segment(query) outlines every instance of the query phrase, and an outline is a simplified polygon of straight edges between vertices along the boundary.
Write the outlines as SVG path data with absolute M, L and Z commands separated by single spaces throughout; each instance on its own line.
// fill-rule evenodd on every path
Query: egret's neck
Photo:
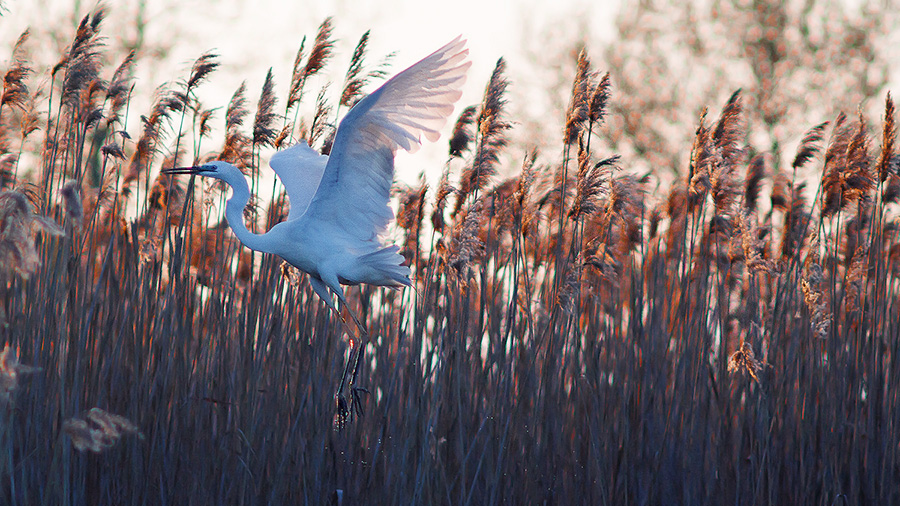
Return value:
M 241 180 L 231 182 L 233 191 L 232 197 L 227 201 L 225 213 L 226 218 L 235 235 L 246 246 L 257 251 L 268 252 L 272 252 L 270 242 L 266 240 L 265 234 L 256 234 L 248 230 L 245 224 L 243 214 L 246 206 L 250 198 L 250 191 L 245 179 L 241 178 Z

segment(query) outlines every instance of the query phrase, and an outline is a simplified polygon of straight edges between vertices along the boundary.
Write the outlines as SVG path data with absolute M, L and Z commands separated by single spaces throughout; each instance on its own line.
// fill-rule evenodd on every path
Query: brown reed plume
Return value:
M 804 301 L 811 315 L 810 324 L 813 334 L 820 339 L 827 338 L 832 322 L 832 315 L 830 310 L 826 293 L 827 282 L 822 265 L 820 264 L 819 243 L 817 239 L 809 248 L 809 253 L 804 263 L 803 274 L 801 280 L 801 288 L 804 295 Z
M 107 412 L 95 406 L 81 417 L 76 417 L 66 420 L 62 425 L 63 432 L 69 436 L 75 449 L 79 451 L 88 451 L 99 453 L 112 447 L 123 437 L 127 435 L 135 435 L 143 441 L 144 436 L 135 424 L 124 417 Z
M 106 100 L 110 103 L 107 115 L 107 124 L 111 125 L 118 122 L 123 109 L 133 88 L 133 74 L 135 54 L 135 50 L 131 50 L 116 69 L 113 74 L 107 87 L 107 93 Z
M 805 182 L 792 187 L 789 182 L 787 186 L 790 195 L 784 216 L 782 228 L 782 239 L 780 249 L 782 260 L 789 263 L 800 252 L 809 224 L 810 214 L 807 210 L 804 194 Z
M 274 111 L 276 100 L 274 89 L 273 75 L 272 68 L 270 68 L 265 78 L 258 103 L 256 116 L 254 121 L 252 142 L 257 148 L 261 146 L 272 146 L 278 132 L 274 126 L 278 116 Z
M 602 77 L 597 85 L 594 89 L 591 95 L 589 109 L 589 118 L 592 125 L 602 122 L 606 114 L 608 102 L 609 102 L 611 85 L 610 75 L 607 71 Z
M 827 217 L 844 208 L 849 204 L 857 201 L 874 188 L 875 181 L 869 170 L 868 139 L 866 132 L 864 119 L 860 113 L 859 120 L 845 125 L 846 117 L 841 113 L 835 123 L 832 137 L 826 150 L 824 175 L 822 180 L 823 190 L 821 209 L 821 217 Z
M 35 367 L 29 366 L 19 363 L 15 351 L 10 348 L 9 344 L 6 344 L 0 354 L 0 406 L 8 405 L 11 400 L 13 393 L 17 389 L 21 375 L 33 374 L 41 371 L 41 367 Z
M 61 187 L 60 194 L 63 200 L 63 206 L 67 221 L 72 224 L 72 227 L 77 230 L 81 230 L 84 219 L 84 209 L 81 196 L 81 191 L 79 183 L 75 180 L 69 180 Z
M 758 375 L 765 365 L 757 359 L 751 343 L 742 336 L 738 350 L 733 353 L 728 359 L 727 370 L 731 375 L 740 374 L 749 375 L 754 381 L 759 382 Z M 747 331 L 748 337 L 761 334 L 759 326 L 755 322 L 751 324 L 751 330 Z M 760 338 L 750 339 L 751 342 Z
M 130 159 L 124 181 L 123 190 L 127 192 L 129 187 L 143 174 L 148 173 L 152 159 L 155 155 L 171 114 L 182 110 L 184 105 L 183 98 L 164 88 L 159 89 L 150 115 L 142 118 L 142 132 Z
M 221 150 L 216 158 L 233 164 L 245 172 L 250 164 L 250 156 L 249 147 L 250 141 L 241 129 L 244 121 L 249 112 L 247 108 L 246 89 L 246 82 L 242 82 L 231 98 L 225 114 L 225 141 Z M 215 186 L 224 190 L 224 186 L 217 181 Z
M 366 31 L 361 37 L 355 47 L 351 57 L 351 61 L 345 76 L 344 83 L 339 101 L 339 106 L 348 106 L 352 107 L 356 102 L 362 98 L 362 90 L 372 79 L 383 79 L 387 74 L 387 70 L 390 64 L 393 54 L 389 54 L 380 64 L 371 70 L 364 73 L 364 63 L 370 31 Z
M 825 130 L 830 123 L 826 121 L 807 131 L 802 139 L 799 147 L 792 163 L 793 169 L 799 169 L 806 165 L 807 162 L 817 155 L 821 148 L 820 142 L 823 140 Z M 838 121 L 842 121 L 839 117 Z
M 328 138 L 328 132 L 333 133 L 333 128 L 328 121 L 333 109 L 327 98 L 327 93 L 328 85 L 324 85 L 320 90 L 316 98 L 315 105 L 315 110 L 307 137 L 309 145 L 315 144 L 321 138 Z M 329 154 L 330 150 L 330 146 L 323 146 L 322 154 Z M 303 137 L 302 131 L 300 136 Z
M 305 37 L 302 41 L 295 60 L 291 83 L 286 106 L 286 115 L 295 105 L 301 101 L 304 87 L 308 78 L 316 74 L 323 69 L 326 63 L 333 54 L 334 40 L 332 39 L 333 25 L 332 17 L 327 17 L 320 25 L 308 58 L 305 65 L 301 65 L 305 41 Z
M 603 183 L 610 179 L 610 170 L 618 160 L 617 156 L 610 159 L 603 160 L 595 164 L 591 160 L 589 152 L 585 147 L 585 141 L 579 141 L 578 164 L 575 186 L 575 198 L 567 215 L 574 220 L 580 220 L 585 214 L 592 215 L 599 209 L 597 199 L 605 189 Z
M 197 58 L 193 64 L 185 87 L 188 93 L 194 90 L 200 84 L 208 79 L 210 75 L 220 67 L 219 56 L 216 52 L 207 51 Z
M 32 70 L 27 61 L 24 46 L 30 35 L 30 30 L 26 29 L 18 38 L 13 47 L 9 67 L 3 76 L 2 85 L 2 94 L 0 94 L 0 120 L 2 116 L 3 107 L 7 105 L 20 108 L 24 108 L 26 102 L 29 96 L 28 88 L 26 81 Z
M 503 117 L 506 104 L 505 94 L 509 83 L 504 74 L 506 66 L 505 60 L 501 57 L 497 62 L 485 91 L 476 122 L 477 127 L 475 153 L 474 159 L 462 174 L 460 191 L 457 195 L 457 199 L 454 212 L 459 212 L 467 197 L 483 188 L 495 174 L 500 152 L 508 143 L 506 132 L 512 127 Z
M 99 79 L 99 71 L 102 66 L 101 47 L 105 44 L 99 33 L 99 29 L 106 15 L 106 8 L 101 5 L 91 14 L 86 15 L 82 19 L 68 53 L 64 60 L 65 73 L 63 81 L 63 100 L 71 107 L 77 107 L 79 103 L 79 98 L 82 91 Z
M 722 215 L 729 214 L 740 193 L 736 172 L 736 167 L 741 161 L 744 152 L 741 145 L 744 135 L 744 129 L 742 117 L 741 90 L 737 90 L 731 96 L 724 107 L 716 124 L 711 134 L 711 139 L 715 149 L 715 160 L 709 167 L 710 189 L 717 214 Z
M 473 105 L 465 108 L 459 116 L 454 126 L 449 142 L 449 157 L 461 158 L 464 151 L 468 150 L 469 144 L 473 138 L 473 134 L 470 128 L 475 119 L 475 115 L 477 111 L 477 107 Z
M 743 203 L 743 208 L 751 212 L 757 211 L 759 195 L 761 190 L 761 184 L 767 173 L 770 162 L 768 156 L 764 153 L 759 153 L 751 159 L 747 167 L 746 174 L 744 180 Z
M 21 193 L 9 190 L 1 190 L 0 195 L 0 264 L 5 272 L 14 271 L 24 278 L 28 278 L 42 262 L 35 247 L 35 236 L 38 231 L 43 231 L 52 235 L 62 235 L 63 231 L 55 221 L 48 217 L 35 214 L 32 203 Z
M 431 217 L 432 228 L 437 232 L 443 234 L 445 225 L 444 213 L 448 200 L 449 196 L 457 191 L 450 183 L 449 178 L 449 168 L 445 167 L 437 186 Z
M 593 96 L 591 66 L 586 52 L 583 48 L 579 53 L 576 66 L 576 74 L 574 80 L 564 128 L 564 143 L 573 144 L 578 140 L 585 123 L 591 118 L 592 94 Z
M 895 203 L 900 201 L 900 154 L 895 154 L 896 132 L 894 104 L 890 93 L 888 92 L 885 103 L 885 110 L 883 122 L 882 149 L 877 162 L 879 182 L 885 183 L 881 198 L 884 203 Z
M 707 109 L 705 107 L 701 113 L 690 154 L 689 169 L 686 178 L 688 193 L 688 207 L 691 212 L 703 203 L 710 188 L 710 176 L 715 163 L 714 153 L 710 129 L 706 124 Z

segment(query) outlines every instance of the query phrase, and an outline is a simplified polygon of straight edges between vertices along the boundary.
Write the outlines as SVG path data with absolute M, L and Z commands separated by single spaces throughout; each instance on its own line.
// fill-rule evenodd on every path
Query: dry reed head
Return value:
M 456 122 L 451 136 L 449 140 L 449 153 L 450 157 L 462 157 L 462 153 L 468 149 L 470 143 L 473 138 L 473 134 L 470 127 L 474 121 L 477 107 L 473 105 L 465 108 L 459 116 Z
M 757 273 L 772 273 L 774 270 L 774 266 L 771 260 L 765 258 L 766 244 L 757 227 L 750 209 L 744 206 L 738 220 L 739 221 L 741 246 L 745 263 L 750 272 Z
M 884 182 L 892 172 L 897 168 L 891 166 L 894 158 L 894 146 L 896 139 L 896 131 L 894 105 L 890 92 L 888 91 L 885 102 L 885 110 L 883 123 L 882 148 L 877 162 L 878 172 L 878 181 Z
M 2 190 L 0 194 L 0 263 L 5 269 L 14 271 L 26 278 L 35 271 L 40 264 L 40 260 L 35 247 L 35 234 L 39 229 L 53 235 L 63 235 L 62 229 L 50 218 L 33 214 L 32 205 L 23 194 L 15 191 Z
M 875 187 L 875 179 L 871 173 L 870 169 L 869 140 L 866 129 L 866 122 L 860 110 L 853 134 L 847 147 L 847 163 L 846 170 L 842 175 L 843 192 L 848 203 L 856 202 L 863 198 L 868 198 L 869 194 Z
M 811 314 L 810 322 L 812 331 L 818 338 L 823 339 L 827 337 L 832 321 L 832 317 L 826 295 L 826 281 L 823 268 L 820 263 L 818 239 L 810 246 L 808 255 L 804 263 L 803 272 L 801 279 L 801 288 L 804 295 L 804 301 Z
M 62 426 L 62 431 L 69 436 L 75 449 L 79 451 L 88 451 L 99 453 L 112 447 L 124 436 L 133 434 L 143 441 L 144 437 L 138 427 L 125 417 L 109 413 L 99 408 L 94 407 L 81 418 L 74 417 L 65 421 Z
M 326 135 L 328 132 L 333 131 L 333 126 L 330 124 L 328 119 L 332 111 L 332 107 L 327 98 L 327 93 L 328 85 L 324 85 L 320 90 L 315 101 L 315 111 L 308 135 L 308 144 L 312 145 L 320 138 Z M 330 149 L 323 150 L 323 154 L 329 154 Z
M 830 122 L 826 121 L 808 130 L 802 139 L 791 166 L 795 169 L 801 168 L 819 152 L 821 148 L 820 143 L 823 139 L 825 130 Z M 839 117 L 838 121 L 842 121 Z
M 590 62 L 584 49 L 579 52 L 576 68 L 576 74 L 573 83 L 571 96 L 565 122 L 564 140 L 565 144 L 574 144 L 580 137 L 584 124 L 590 117 L 590 108 L 592 95 Z
M 362 89 L 365 85 L 367 80 L 362 71 L 366 52 L 368 39 L 371 32 L 367 30 L 360 38 L 352 54 L 350 64 L 346 73 L 344 83 L 339 102 L 343 106 L 352 106 L 362 96 Z
M 589 118 L 591 122 L 596 123 L 602 122 L 605 116 L 608 103 L 610 96 L 610 91 L 611 85 L 609 71 L 603 75 L 603 76 L 598 84 L 594 89 L 591 95 L 589 110 Z
M 225 119 L 225 141 L 222 149 L 216 158 L 233 164 L 246 173 L 246 167 L 250 165 L 250 151 L 249 147 L 250 141 L 241 129 L 244 121 L 249 112 L 247 108 L 246 89 L 246 82 L 242 82 L 233 95 L 226 110 Z M 213 186 L 220 189 L 224 189 L 224 184 L 217 180 Z
M 351 61 L 346 74 L 344 83 L 339 102 L 340 106 L 354 106 L 362 97 L 362 88 L 372 79 L 380 79 L 386 77 L 389 64 L 393 54 L 388 55 L 377 67 L 367 73 L 363 73 L 363 65 L 367 49 L 367 44 L 370 34 L 367 30 L 361 37 L 356 46 L 351 57 Z
M 80 184 L 74 180 L 68 180 L 60 190 L 60 194 L 63 200 L 63 207 L 65 211 L 67 219 L 75 229 L 80 230 L 82 227 L 84 219 L 84 210 L 82 201 Z
M 537 173 L 536 162 L 538 153 L 535 147 L 525 156 L 520 174 L 517 180 L 518 182 L 514 196 L 514 206 L 513 210 L 514 218 L 518 222 L 522 236 L 526 238 L 535 235 L 540 217 L 538 211 L 537 206 L 533 201 L 532 194 Z
M 484 243 L 480 234 L 485 214 L 484 198 L 480 197 L 474 201 L 461 213 L 457 213 L 453 232 L 447 252 L 447 265 L 453 268 L 452 270 L 463 287 L 468 286 L 468 280 L 471 276 L 473 263 L 480 259 L 484 254 Z
M 789 204 L 785 213 L 782 229 L 781 255 L 783 261 L 788 261 L 801 252 L 804 235 L 809 228 L 810 215 L 806 208 L 806 200 L 803 194 L 805 188 L 805 184 L 800 184 L 793 188 L 788 184 L 790 192 Z
M 303 62 L 306 36 L 303 37 L 295 57 L 292 69 L 292 78 L 286 104 L 286 114 L 299 102 L 302 97 L 303 77 Z
M 701 114 L 691 150 L 689 169 L 687 176 L 688 200 L 688 207 L 692 212 L 697 206 L 702 204 L 710 188 L 710 173 L 715 163 L 710 129 L 705 123 L 707 111 L 704 107 Z
M 714 159 L 708 169 L 710 189 L 717 214 L 730 214 L 733 206 L 740 194 L 736 173 L 736 168 L 744 153 L 741 144 L 744 134 L 740 90 L 736 90 L 731 96 L 724 107 L 716 124 L 711 133 L 711 141 L 714 147 Z
M 748 375 L 754 380 L 759 382 L 758 374 L 765 365 L 756 358 L 752 345 L 742 338 L 738 349 L 729 357 L 727 367 L 729 373 L 733 375 L 738 374 L 744 374 Z M 755 322 L 751 325 L 756 326 Z
M 759 194 L 761 189 L 761 183 L 766 175 L 769 162 L 768 156 L 764 153 L 760 153 L 753 157 L 748 165 L 744 181 L 743 204 L 743 208 L 748 211 L 753 212 L 757 211 Z
M 213 52 L 209 51 L 197 58 L 193 64 L 191 70 L 188 80 L 186 83 L 186 89 L 188 94 L 204 81 L 207 80 L 210 74 L 219 68 L 220 64 L 218 61 L 219 55 Z
M 32 374 L 41 371 L 41 368 L 24 365 L 18 362 L 15 351 L 10 348 L 8 343 L 0 353 L 0 404 L 6 404 L 10 402 L 12 394 L 17 388 L 19 380 L 19 375 L 28 374 Z
M 93 15 L 89 14 L 82 19 L 65 61 L 64 66 L 66 70 L 63 82 L 63 97 L 65 102 L 73 108 L 78 106 L 81 93 L 94 82 L 99 82 L 99 72 L 102 66 L 102 61 L 100 49 L 104 44 L 103 39 L 99 34 L 99 30 L 106 13 L 105 8 L 101 6 L 94 11 Z
M 275 122 L 279 116 L 273 111 L 276 104 L 272 68 L 270 68 L 266 76 L 261 92 L 253 128 L 253 144 L 257 146 L 272 146 L 278 131 L 275 127 Z
M 508 85 L 508 81 L 504 75 L 506 64 L 504 58 L 499 58 L 486 88 L 484 96 L 476 122 L 478 130 L 475 156 L 470 167 L 465 170 L 462 176 L 461 189 L 455 205 L 455 212 L 459 211 L 468 196 L 486 186 L 489 181 L 496 173 L 500 150 L 507 145 L 506 131 L 512 127 L 503 117 L 506 101 L 505 96 Z
M 434 205 L 431 217 L 432 226 L 436 232 L 443 233 L 445 225 L 444 212 L 448 197 L 456 190 L 449 184 L 449 169 L 445 168 L 439 181 L 437 188 Z
M 579 220 L 585 215 L 593 214 L 598 210 L 597 199 L 605 189 L 603 183 L 610 179 L 609 170 L 602 170 L 613 165 L 618 157 L 602 161 L 596 164 L 592 164 L 589 152 L 585 148 L 584 141 L 579 141 L 578 168 L 575 185 L 575 196 L 572 207 L 568 214 L 573 220 Z
M 287 102 L 286 110 L 290 110 L 302 99 L 303 89 L 308 78 L 316 74 L 323 69 L 326 63 L 333 53 L 334 40 L 332 39 L 333 25 L 332 18 L 328 17 L 319 26 L 312 49 L 305 65 L 301 65 L 305 41 L 305 37 L 302 41 L 295 60 L 293 74 Z
M 172 112 L 182 111 L 185 103 L 181 97 L 164 88 L 157 90 L 157 95 L 150 115 L 142 118 L 142 133 L 137 143 L 135 150 L 130 159 L 124 183 L 126 188 L 137 180 L 139 176 L 149 170 L 152 159 L 157 152 L 157 147 L 161 139 L 166 123 L 171 117 Z
M 31 73 L 31 69 L 27 62 L 24 46 L 29 37 L 30 32 L 27 28 L 18 38 L 12 49 L 11 62 L 7 72 L 3 75 L 2 90 L 0 94 L 0 110 L 6 105 L 23 108 L 29 96 L 28 88 L 26 82 L 27 77 Z
M 835 121 L 832 135 L 825 153 L 825 165 L 822 183 L 823 189 L 821 208 L 821 217 L 826 217 L 845 207 L 850 201 L 851 194 L 849 193 L 848 178 L 858 179 L 859 174 L 854 174 L 854 169 L 858 169 L 859 158 L 867 156 L 865 152 L 864 125 L 855 123 L 847 123 L 845 114 L 841 113 Z M 850 160 L 851 153 L 856 157 L 855 163 Z M 864 182 L 857 180 L 856 184 Z
M 134 65 L 135 51 L 131 50 L 126 56 L 114 72 L 106 91 L 107 95 L 106 98 L 109 103 L 109 111 L 107 115 L 107 120 L 110 125 L 118 121 L 120 114 L 128 100 L 133 86 L 133 69 Z

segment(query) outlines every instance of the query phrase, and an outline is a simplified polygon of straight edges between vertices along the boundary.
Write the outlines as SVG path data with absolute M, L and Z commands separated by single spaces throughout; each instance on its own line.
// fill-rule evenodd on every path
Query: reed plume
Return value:
M 143 441 L 144 436 L 135 424 L 124 417 L 107 412 L 99 408 L 94 407 L 81 417 L 77 417 L 66 420 L 62 425 L 63 432 L 69 436 L 74 447 L 79 451 L 90 451 L 94 453 L 99 453 L 112 447 L 124 436 L 133 434 Z
M 767 167 L 770 162 L 766 154 L 760 153 L 753 157 L 747 166 L 746 175 L 744 179 L 743 204 L 743 208 L 754 213 L 757 209 L 759 196 L 761 189 L 761 181 L 765 178 L 767 171 Z
M 10 65 L 6 72 L 3 76 L 2 93 L 0 93 L 0 119 L 2 119 L 2 111 L 4 106 L 8 105 L 20 108 L 24 108 L 26 102 L 29 97 L 29 92 L 26 81 L 32 70 L 27 61 L 24 46 L 30 35 L 30 31 L 27 29 L 22 32 L 13 46 Z
M 218 159 L 232 163 L 246 173 L 247 168 L 250 164 L 250 158 L 249 147 L 250 141 L 241 129 L 245 119 L 249 112 L 247 108 L 246 89 L 246 82 L 242 82 L 233 95 L 226 110 L 225 119 L 225 141 L 222 149 L 217 156 Z M 224 188 L 218 181 L 215 187 Z
M 109 104 L 109 111 L 107 114 L 107 124 L 111 125 L 118 122 L 123 109 L 127 102 L 133 88 L 133 71 L 134 67 L 135 51 L 131 50 L 116 69 L 113 74 L 109 82 L 106 92 L 106 99 Z
M 878 173 L 878 182 L 885 182 L 889 175 L 896 172 L 896 167 L 894 151 L 894 146 L 896 139 L 896 131 L 894 105 L 890 92 L 886 94 L 884 118 L 883 123 L 882 148 L 878 160 L 876 164 Z
M 586 52 L 583 48 L 579 53 L 576 66 L 576 73 L 573 83 L 570 101 L 566 117 L 564 132 L 564 143 L 573 145 L 579 138 L 584 125 L 591 118 L 592 90 L 590 63 Z
M 63 231 L 55 221 L 48 217 L 35 214 L 32 203 L 22 193 L 3 189 L 0 193 L 0 265 L 6 271 L 14 271 L 26 279 L 35 271 L 42 262 L 35 248 L 35 236 L 38 231 L 42 231 L 52 235 L 62 235 Z
M 505 94 L 509 83 L 504 75 L 506 66 L 505 59 L 499 58 L 486 88 L 484 96 L 476 122 L 477 127 L 476 138 L 475 156 L 470 166 L 463 172 L 460 192 L 457 196 L 455 212 L 459 211 L 467 197 L 484 187 L 496 172 L 500 152 L 507 144 L 506 131 L 512 127 L 503 117 L 506 104 Z
M 305 37 L 302 41 L 295 60 L 291 84 L 286 107 L 286 111 L 290 111 L 293 107 L 301 101 L 305 84 L 308 79 L 322 70 L 333 53 L 334 42 L 332 38 L 333 22 L 332 18 L 328 17 L 320 24 L 311 50 L 305 65 L 301 65 L 305 41 Z
M 828 120 L 814 127 L 807 131 L 802 139 L 799 147 L 792 163 L 793 169 L 800 169 L 819 152 L 821 148 L 820 143 L 823 139 L 825 129 L 829 124 Z M 838 121 L 842 121 L 839 117 Z
M 477 111 L 477 106 L 467 106 L 458 117 L 453 129 L 449 142 L 449 156 L 458 158 L 462 157 L 462 153 L 468 149 L 470 143 L 473 138 L 473 134 L 470 128 L 475 119 L 475 115 Z
M 41 371 L 41 367 L 35 367 L 29 366 L 19 363 L 15 351 L 10 348 L 9 344 L 6 344 L 0 354 L 0 405 L 7 405 L 11 400 L 13 393 L 17 389 L 21 375 L 33 374 Z
M 278 132 L 275 128 L 274 124 L 278 117 L 274 110 L 276 104 L 272 68 L 270 68 L 266 76 L 259 99 L 253 129 L 253 136 L 252 141 L 255 146 L 272 146 Z

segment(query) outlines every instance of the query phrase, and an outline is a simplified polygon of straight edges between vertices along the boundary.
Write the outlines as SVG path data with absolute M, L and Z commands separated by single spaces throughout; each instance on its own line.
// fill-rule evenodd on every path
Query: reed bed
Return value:
M 104 10 L 86 15 L 43 89 L 36 93 L 24 33 L 10 53 L 0 104 L 0 257 L 0 340 L 9 347 L 0 355 L 0 503 L 12 504 L 891 504 L 900 503 L 898 364 L 892 360 L 900 345 L 898 207 L 900 195 L 893 103 L 888 94 L 883 118 L 844 115 L 810 128 L 790 166 L 747 145 L 745 101 L 736 92 L 720 110 L 698 118 L 687 174 L 670 188 L 654 187 L 655 175 L 636 175 L 597 139 L 615 92 L 582 52 L 557 155 L 521 151 L 508 145 L 505 63 L 498 60 L 481 103 L 460 110 L 439 184 L 397 188 L 399 238 L 413 271 L 414 287 L 403 291 L 351 287 L 348 297 L 374 337 L 363 367 L 365 416 L 336 428 L 333 396 L 347 349 L 347 334 L 300 274 L 276 258 L 253 253 L 237 244 L 218 212 L 226 192 L 204 182 L 158 175 L 161 168 L 220 158 L 245 168 L 260 199 L 246 211 L 248 226 L 262 232 L 286 215 L 285 198 L 259 171 L 269 153 L 303 138 L 327 153 L 338 118 L 385 69 L 368 63 L 364 34 L 340 91 L 309 87 L 334 56 L 331 19 L 298 54 L 287 97 L 277 97 L 276 76 L 267 76 L 253 117 L 245 85 L 219 113 L 200 104 L 197 91 L 216 74 L 218 55 L 202 54 L 184 78 L 161 87 L 139 124 L 127 123 L 135 55 L 110 66 L 101 33 Z M 211 138 L 212 125 L 224 120 L 223 138 Z

